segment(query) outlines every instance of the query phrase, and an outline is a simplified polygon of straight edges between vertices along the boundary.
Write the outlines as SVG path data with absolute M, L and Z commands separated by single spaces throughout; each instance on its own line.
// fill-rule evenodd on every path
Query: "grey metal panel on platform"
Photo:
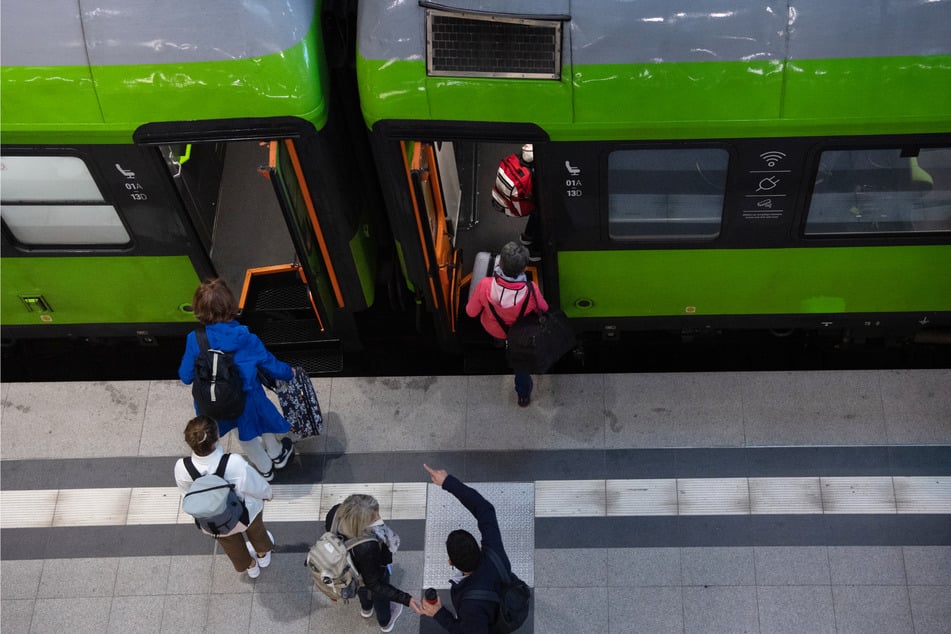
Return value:
M 513 572 L 530 586 L 534 586 L 534 483 L 468 483 L 495 506 L 506 553 L 512 565 Z M 427 588 L 446 589 L 450 587 L 449 581 L 454 571 L 449 565 L 445 547 L 446 538 L 452 530 L 465 529 L 481 541 L 481 536 L 475 519 L 461 503 L 451 494 L 434 485 L 429 485 L 427 495 L 427 513 L 423 585 Z

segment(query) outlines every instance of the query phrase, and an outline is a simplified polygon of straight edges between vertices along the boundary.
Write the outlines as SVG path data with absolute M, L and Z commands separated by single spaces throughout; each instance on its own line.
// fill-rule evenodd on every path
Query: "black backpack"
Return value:
M 463 598 L 468 598 L 496 602 L 500 604 L 493 632 L 514 632 L 524 624 L 528 617 L 530 610 L 531 591 L 530 587 L 513 573 L 507 571 L 500 557 L 487 547 L 483 552 L 493 563 L 502 578 L 502 586 L 498 594 L 488 590 L 473 589 L 463 593 Z
M 234 353 L 210 348 L 203 324 L 195 332 L 200 352 L 195 361 L 192 392 L 199 414 L 205 415 L 217 420 L 233 420 L 241 415 L 245 406 L 245 395 L 242 379 L 234 360 Z

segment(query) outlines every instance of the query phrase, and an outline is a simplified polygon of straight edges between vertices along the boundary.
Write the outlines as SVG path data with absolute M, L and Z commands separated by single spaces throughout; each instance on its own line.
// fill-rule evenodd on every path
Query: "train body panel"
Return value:
M 94 10 L 56 0 L 57 11 L 22 4 L 4 10 L 0 133 L 5 167 L 3 202 L 3 338 L 42 331 L 49 336 L 189 329 L 186 303 L 198 279 L 217 274 L 242 293 L 243 317 L 268 345 L 361 347 L 364 340 L 435 342 L 443 352 L 465 354 L 487 343 L 476 322 L 463 316 L 467 292 L 485 271 L 474 267 L 528 227 L 493 211 L 489 196 L 500 159 L 534 143 L 535 200 L 541 231 L 534 237 L 532 274 L 551 303 L 565 310 L 579 334 L 662 330 L 859 327 L 887 322 L 900 332 L 951 324 L 951 102 L 951 0 L 835 3 L 801 0 L 778 7 L 764 1 L 553 1 L 449 0 L 443 3 L 320 2 L 168 3 L 110 1 Z M 61 188 L 56 195 L 10 196 L 12 182 L 30 189 L 70 161 L 81 157 L 99 194 Z
M 440 36 L 427 33 L 426 9 L 413 5 L 388 6 L 362 3 L 358 65 L 364 113 L 369 127 L 382 120 L 532 121 L 544 129 L 552 140 L 717 138 L 745 136 L 806 136 L 822 134 L 873 134 L 951 131 L 951 45 L 944 33 L 951 20 L 951 2 L 896 2 L 881 10 L 811 1 L 789 5 L 788 14 L 765 2 L 633 3 L 605 1 L 540 7 L 492 7 L 492 3 L 451 3 L 462 32 L 490 12 L 496 21 L 510 19 L 514 30 L 535 16 L 548 26 L 536 28 L 552 41 L 555 61 L 550 78 L 525 77 L 491 65 L 496 58 L 522 55 L 533 46 L 524 42 L 486 51 L 483 64 L 460 72 L 433 72 L 433 64 L 472 53 L 461 45 L 428 45 Z M 527 40 L 536 34 L 527 26 L 509 35 Z M 486 39 L 475 46 L 492 47 Z M 394 22 L 406 28 L 389 29 Z
M 68 259 L 44 257 L 30 258 L 4 258 L 2 262 L 3 272 L 2 323 L 6 326 L 70 327 L 83 324 L 104 324 L 125 325 L 134 329 L 164 323 L 194 324 L 194 316 L 188 308 L 194 289 L 200 281 L 188 256 L 93 256 Z M 31 305 L 29 298 L 40 298 L 46 305 L 46 311 Z
M 3 143 L 132 143 L 132 132 L 145 122 L 298 116 L 322 129 L 328 115 L 327 70 L 319 35 L 319 8 L 312 2 L 293 0 L 280 12 L 263 11 L 250 5 L 221 1 L 210 6 L 178 1 L 175 7 L 151 3 L 118 4 L 79 14 L 74 2 L 49 23 L 52 13 L 46 6 L 25 4 L 4 12 L 2 66 Z
M 421 215 L 417 196 L 406 192 L 395 141 L 427 143 L 475 148 L 477 162 L 491 163 L 526 142 L 533 142 L 536 202 L 544 229 L 538 272 L 548 298 L 567 312 L 578 332 L 713 328 L 880 328 L 885 317 L 897 333 L 933 326 L 951 327 L 948 276 L 951 222 L 951 43 L 944 34 L 951 25 L 951 2 L 844 5 L 807 0 L 778 9 L 765 2 L 604 2 L 508 3 L 455 1 L 437 6 L 360 4 L 357 68 L 364 117 L 375 137 L 393 227 Z M 524 227 L 510 223 L 510 228 L 470 227 L 453 235 L 453 246 L 464 250 L 476 251 L 496 251 Z M 407 274 L 422 290 L 438 273 L 428 262 L 412 262 Z M 440 309 L 437 297 L 429 307 L 452 324 L 452 310 Z M 478 199 L 492 181 L 472 182 Z M 439 181 L 441 169 L 429 169 L 429 179 Z
M 2 325 L 4 342 L 39 337 L 139 337 L 159 333 L 181 336 L 195 324 L 188 305 L 200 278 L 222 276 L 243 301 L 243 317 L 269 343 L 312 370 L 300 349 L 360 348 L 361 342 L 352 315 L 374 303 L 378 273 L 377 242 L 386 231 L 375 192 L 373 170 L 361 121 L 348 115 L 346 82 L 349 63 L 337 52 L 333 67 L 327 60 L 321 2 L 289 0 L 279 6 L 215 1 L 209 3 L 108 3 L 91 10 L 64 2 L 57 12 L 27 4 L 4 8 L 1 135 L 5 165 L 32 160 L 38 174 L 66 156 L 84 157 L 96 195 L 91 205 L 68 191 L 19 199 L 7 185 L 19 177 L 25 189 L 42 190 L 30 169 L 4 173 L 3 222 L 4 309 Z M 149 268 L 136 287 L 128 273 Z M 44 297 L 29 305 L 16 298 Z M 46 328 L 32 327 L 38 318 Z
M 951 245 L 926 246 L 747 249 L 564 251 L 558 252 L 559 286 L 562 308 L 569 317 L 594 318 L 731 315 L 737 321 L 744 315 L 805 315 L 907 313 L 919 320 L 926 313 L 951 312 Z

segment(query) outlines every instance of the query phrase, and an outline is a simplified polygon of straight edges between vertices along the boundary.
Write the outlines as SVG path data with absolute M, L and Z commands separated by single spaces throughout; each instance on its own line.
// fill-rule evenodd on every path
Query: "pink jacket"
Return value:
M 510 282 L 497 275 L 480 279 L 466 306 L 466 314 L 471 317 L 480 316 L 482 327 L 493 337 L 505 339 L 506 335 L 488 306 L 489 301 L 493 304 L 500 317 L 507 325 L 511 325 L 518 317 L 522 304 L 529 296 L 526 281 Z M 525 313 L 528 314 L 536 311 L 547 312 L 549 308 L 536 283 L 532 282 L 534 289 L 534 299 L 526 307 Z

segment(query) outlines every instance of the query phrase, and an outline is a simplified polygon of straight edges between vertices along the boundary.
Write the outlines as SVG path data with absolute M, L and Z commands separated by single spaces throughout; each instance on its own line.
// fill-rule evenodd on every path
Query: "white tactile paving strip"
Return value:
M 822 514 L 823 510 L 819 478 L 776 477 L 778 478 L 749 478 L 750 504 L 750 514 Z
M 58 495 L 58 490 L 43 490 L 13 491 L 0 491 L 0 528 L 40 528 L 51 527 Z
M 525 527 L 510 526 L 514 553 L 515 531 L 530 526 L 535 517 L 670 516 L 808 514 L 951 514 L 951 476 L 878 476 L 868 477 L 691 478 L 674 479 L 539 481 L 532 483 L 473 483 L 496 507 L 500 521 L 525 522 Z M 45 490 L 0 490 L 0 528 L 45 528 L 49 527 L 190 524 L 193 520 L 180 510 L 181 495 L 176 487 L 146 487 Z M 274 499 L 266 506 L 268 522 L 320 521 L 331 507 L 353 492 L 366 492 L 378 499 L 384 519 L 427 520 L 427 541 L 430 527 L 444 522 L 447 527 L 466 528 L 465 522 L 475 523 L 464 508 L 447 493 L 423 482 L 273 485 Z
M 664 516 L 677 515 L 678 511 L 677 481 L 672 479 L 629 479 L 625 480 L 606 480 L 606 516 Z
M 893 480 L 895 491 L 897 513 L 941 514 L 946 513 L 951 506 L 951 486 L 949 486 L 950 477 L 896 477 Z

